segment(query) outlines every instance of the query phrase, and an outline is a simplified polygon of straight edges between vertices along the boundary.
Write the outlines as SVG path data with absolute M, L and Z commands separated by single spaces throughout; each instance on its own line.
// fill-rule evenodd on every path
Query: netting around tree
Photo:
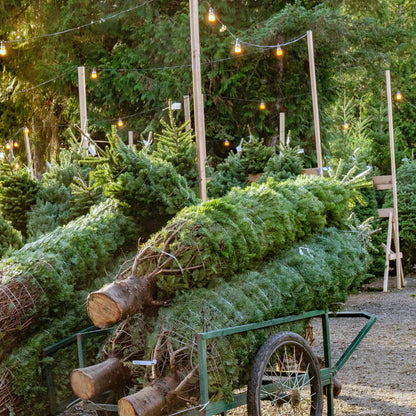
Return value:
M 0 262 L 0 356 L 7 343 L 7 336 L 28 327 L 32 329 L 71 308 L 74 303 L 80 300 L 74 295 L 78 290 L 95 288 L 94 282 L 97 277 L 105 277 L 106 267 L 112 267 L 113 258 L 125 243 L 131 243 L 133 235 L 137 237 L 137 229 L 129 219 L 119 212 L 114 201 L 108 201 L 94 208 L 91 213 L 55 230 L 33 243 L 29 243 Z M 39 322 L 34 326 L 34 316 Z
M 173 395 L 189 398 L 197 397 L 197 354 L 196 333 L 302 313 L 309 310 L 330 308 L 332 304 L 345 301 L 350 293 L 357 287 L 365 276 L 369 258 L 366 249 L 353 233 L 329 228 L 306 242 L 296 245 L 274 260 L 257 269 L 236 275 L 228 282 L 220 280 L 213 287 L 190 290 L 176 297 L 171 306 L 160 310 L 157 321 L 153 325 L 153 332 L 147 338 L 146 345 L 142 345 L 146 336 L 145 322 L 150 323 L 146 316 L 140 315 L 122 323 L 122 342 L 107 343 L 107 353 L 118 355 L 129 361 L 133 359 L 156 359 L 157 363 L 150 371 L 126 364 L 135 370 L 133 378 L 137 378 L 139 387 L 155 378 L 174 373 L 183 381 Z M 208 357 L 209 389 L 214 399 L 229 398 L 233 390 L 245 384 L 253 356 L 270 331 L 262 330 L 208 341 Z M 308 322 L 303 322 L 294 329 L 301 333 Z

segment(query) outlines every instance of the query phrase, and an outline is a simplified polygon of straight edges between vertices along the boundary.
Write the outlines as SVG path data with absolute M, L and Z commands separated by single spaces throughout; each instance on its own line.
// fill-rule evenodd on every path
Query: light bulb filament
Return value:
M 275 52 L 277 57 L 283 57 L 284 53 L 284 52 L 280 46 L 281 45 L 277 45 L 276 50 Z
M 214 11 L 212 7 L 210 7 L 209 12 L 208 18 L 209 22 L 213 22 L 212 23 L 216 21 L 216 17 Z
M 401 101 L 403 98 L 403 96 L 399 90 L 398 90 L 396 94 L 396 99 L 397 101 Z
M 98 78 L 98 74 L 97 73 L 96 68 L 93 68 L 91 74 L 91 79 L 96 79 Z
M 8 53 L 7 52 L 4 41 L 1 41 L 0 50 L 0 56 L 4 56 Z
M 234 52 L 237 54 L 241 53 L 242 51 L 242 50 L 239 39 L 236 39 L 236 43 L 234 48 Z

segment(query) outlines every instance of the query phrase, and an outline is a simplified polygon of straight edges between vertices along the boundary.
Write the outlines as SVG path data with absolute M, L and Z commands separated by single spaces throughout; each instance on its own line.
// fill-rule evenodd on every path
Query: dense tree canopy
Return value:
M 398 157 L 410 156 L 413 143 L 415 108 L 412 103 L 416 93 L 412 91 L 414 58 L 410 40 L 415 31 L 416 13 L 410 0 L 346 0 L 341 2 L 330 0 L 259 1 L 255 0 L 233 1 L 218 0 L 212 3 L 199 1 L 202 74 L 205 103 L 208 154 L 223 157 L 249 134 L 248 127 L 267 142 L 278 134 L 279 112 L 286 112 L 286 127 L 292 142 L 305 149 L 306 165 L 315 166 L 313 126 L 307 46 L 305 38 L 284 47 L 284 57 L 280 59 L 273 54 L 273 49 L 252 47 L 244 42 L 265 46 L 284 44 L 305 34 L 307 30 L 313 30 L 324 157 L 338 159 L 352 156 L 358 146 L 363 160 L 385 171 L 389 168 L 384 70 L 391 69 L 394 92 L 399 89 L 406 98 L 395 110 L 395 122 L 399 147 Z M 0 59 L 0 137 L 6 142 L 13 138 L 22 141 L 21 128 L 25 125 L 33 126 L 31 136 L 35 146 L 35 164 L 42 168 L 69 139 L 69 126 L 79 122 L 77 66 L 86 66 L 88 73 L 96 67 L 98 80 L 87 79 L 89 129 L 95 139 L 102 140 L 119 117 L 127 122 L 121 134 L 127 143 L 127 129 L 136 132 L 136 138 L 160 128 L 158 123 L 169 99 L 181 102 L 183 95 L 192 95 L 192 81 L 189 18 L 189 2 L 185 0 L 120 1 L 64 0 L 13 0 L 0 4 L 1 29 L 0 37 L 5 43 L 8 54 Z M 239 57 L 233 54 L 234 39 L 231 33 L 243 41 L 243 52 Z M 211 25 L 205 18 L 211 5 L 221 21 Z M 260 112 L 258 104 L 263 98 L 268 108 Z M 346 133 L 342 127 L 346 121 L 352 126 Z M 223 142 L 227 138 L 231 143 L 230 148 L 224 149 Z M 175 116 L 182 121 L 183 112 Z M 223 22 L 228 29 L 221 32 Z M 63 31 L 60 35 L 45 36 Z

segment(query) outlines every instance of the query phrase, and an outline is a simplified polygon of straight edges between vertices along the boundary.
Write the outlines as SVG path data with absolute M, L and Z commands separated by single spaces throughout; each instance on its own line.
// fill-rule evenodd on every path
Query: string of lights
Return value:
M 276 49 L 276 57 L 283 57 L 284 53 L 282 47 L 295 43 L 306 37 L 306 33 L 303 34 L 285 42 L 271 45 L 262 45 L 250 42 L 245 41 L 241 39 L 228 28 L 226 24 L 222 21 L 214 11 L 213 7 L 209 6 L 208 20 L 210 23 L 214 23 L 218 21 L 221 25 L 220 32 L 227 32 L 230 36 L 234 38 L 235 42 L 234 52 L 239 55 L 242 51 L 241 44 L 258 48 L 263 49 Z
M 4 56 L 7 52 L 5 46 L 6 44 L 17 43 L 21 43 L 60 35 L 79 30 L 97 24 L 103 23 L 107 21 L 117 17 L 123 14 L 128 13 L 135 10 L 145 6 L 151 3 L 156 0 L 149 0 L 145 2 L 133 7 L 116 13 L 82 25 L 61 31 L 48 34 L 35 36 L 27 38 L 19 39 L 5 40 L 1 41 L 0 54 Z

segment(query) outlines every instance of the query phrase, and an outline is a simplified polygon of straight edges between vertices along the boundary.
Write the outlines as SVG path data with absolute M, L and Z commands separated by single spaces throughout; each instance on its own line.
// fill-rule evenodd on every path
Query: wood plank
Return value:
M 382 176 L 375 176 L 372 178 L 373 184 L 374 185 L 376 186 L 377 190 L 386 190 L 391 189 L 393 188 L 392 175 L 384 175 Z
M 389 218 L 390 214 L 394 215 L 393 214 L 393 208 L 385 208 L 383 209 L 378 209 L 378 214 L 379 218 Z
M 319 169 L 317 168 L 307 168 L 302 170 L 301 173 L 307 175 L 311 175 L 320 176 L 319 173 Z
M 391 251 L 392 233 L 392 224 L 393 212 L 390 212 L 389 217 L 387 239 L 386 250 L 385 248 L 386 254 L 385 266 L 384 275 L 383 288 L 383 292 L 387 292 L 388 290 L 388 285 L 389 269 L 390 259 L 389 259 Z
M 389 259 L 392 260 L 397 260 L 396 255 L 396 253 L 392 252 L 390 252 L 390 254 Z M 401 253 L 399 253 L 399 258 L 401 259 L 403 258 L 403 254 Z

